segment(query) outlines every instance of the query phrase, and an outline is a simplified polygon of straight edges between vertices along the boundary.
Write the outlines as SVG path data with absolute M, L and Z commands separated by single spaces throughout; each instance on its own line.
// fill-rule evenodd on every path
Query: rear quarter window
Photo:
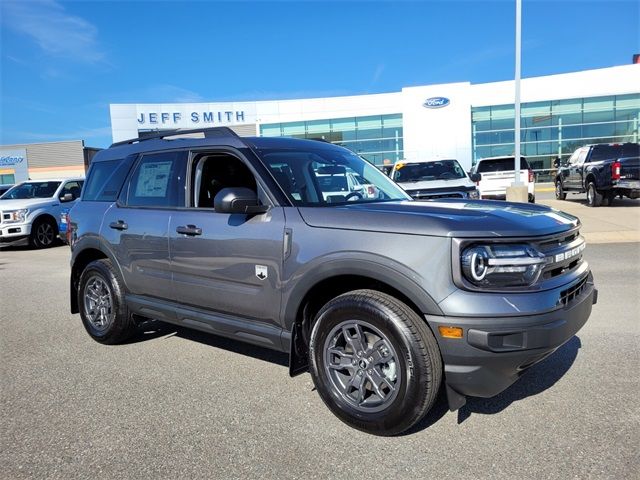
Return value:
M 86 201 L 112 202 L 116 200 L 133 161 L 136 156 L 132 156 L 124 159 L 100 162 L 94 162 L 91 167 L 84 187 L 82 199 Z

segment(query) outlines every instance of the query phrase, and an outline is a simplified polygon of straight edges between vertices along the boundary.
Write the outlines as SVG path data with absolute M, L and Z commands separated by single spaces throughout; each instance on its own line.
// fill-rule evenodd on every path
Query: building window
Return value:
M 597 143 L 638 142 L 640 117 L 640 94 L 608 96 L 524 103 L 521 106 L 521 133 L 522 151 L 534 169 L 551 170 L 554 160 L 559 156 L 566 159 L 578 148 L 587 144 Z M 502 155 L 514 155 L 514 105 L 497 105 L 472 108 L 472 144 L 474 165 L 480 158 Z
M 378 166 L 393 163 L 403 158 L 403 130 L 401 114 L 392 114 L 361 117 L 350 117 L 300 122 L 292 122 L 260 125 L 260 136 L 286 136 L 310 139 L 319 139 L 345 147 L 360 155 Z

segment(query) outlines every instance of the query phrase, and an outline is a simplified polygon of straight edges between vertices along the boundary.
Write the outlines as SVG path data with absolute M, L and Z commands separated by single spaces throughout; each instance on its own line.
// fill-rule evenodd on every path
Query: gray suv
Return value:
M 89 336 L 106 345 L 121 342 L 133 336 L 141 322 L 154 319 L 290 353 L 290 375 L 309 371 L 323 401 L 341 420 L 358 429 L 378 435 L 394 435 L 409 429 L 428 412 L 443 387 L 452 411 L 464 405 L 466 396 L 493 397 L 517 380 L 523 371 L 554 352 L 584 325 L 598 296 L 584 254 L 579 219 L 544 206 L 463 199 L 417 202 L 370 163 L 346 149 L 320 141 L 285 138 L 240 138 L 227 128 L 198 130 L 203 138 L 176 138 L 187 131 L 171 131 L 112 145 L 94 157 L 81 198 L 69 214 L 71 257 L 70 299 L 72 313 L 79 313 Z M 336 192 L 321 176 L 352 174 L 373 187 L 371 196 L 356 190 Z

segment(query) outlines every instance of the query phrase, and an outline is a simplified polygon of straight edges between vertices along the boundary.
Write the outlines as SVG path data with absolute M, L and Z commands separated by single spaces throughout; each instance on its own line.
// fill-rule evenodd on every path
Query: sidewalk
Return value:
M 640 242 L 640 204 L 637 200 L 621 199 L 616 199 L 613 207 L 587 207 L 586 200 L 578 196 L 563 201 L 552 199 L 544 199 L 536 202 L 566 212 L 579 218 L 582 223 L 581 233 L 589 243 L 609 243 Z

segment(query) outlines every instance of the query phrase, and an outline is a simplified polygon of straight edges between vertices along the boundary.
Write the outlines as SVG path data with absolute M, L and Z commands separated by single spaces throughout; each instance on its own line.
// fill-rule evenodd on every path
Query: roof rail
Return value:
M 189 129 L 175 129 L 159 131 L 153 134 L 118 142 L 111 144 L 110 148 L 112 147 L 126 145 L 153 139 L 164 139 L 164 138 L 178 135 L 198 133 L 203 133 L 205 138 L 216 137 L 226 137 L 224 136 L 240 137 L 230 127 L 210 127 L 209 128 Z

